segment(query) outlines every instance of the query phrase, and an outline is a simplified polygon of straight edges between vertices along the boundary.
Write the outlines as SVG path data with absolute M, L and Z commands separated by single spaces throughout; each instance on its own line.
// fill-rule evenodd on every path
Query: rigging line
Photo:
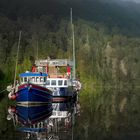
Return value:
M 0 93 L 2 93 L 8 89 L 3 89 L 5 90 L 0 91 Z
M 75 37 L 74 30 L 73 17 L 72 9 L 71 7 L 70 12 L 71 25 L 72 35 L 72 40 L 73 54 L 73 79 L 77 78 L 76 77 L 76 70 L 75 57 Z
M 19 32 L 19 33 L 18 46 L 16 60 L 15 70 L 14 83 L 14 88 L 16 85 L 16 80 L 17 68 L 18 63 L 19 51 L 20 43 L 21 39 L 21 35 L 22 31 Z

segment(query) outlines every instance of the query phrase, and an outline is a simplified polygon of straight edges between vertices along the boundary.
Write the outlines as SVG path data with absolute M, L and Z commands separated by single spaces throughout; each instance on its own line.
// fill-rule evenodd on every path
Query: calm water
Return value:
M 64 124 L 59 123 L 59 127 L 57 131 L 53 131 L 49 133 L 46 132 L 45 136 L 49 136 L 48 135 L 53 138 L 58 138 L 64 140 L 139 140 L 140 138 L 140 96 L 139 92 L 140 90 L 139 88 L 129 88 L 131 89 L 125 88 L 121 88 L 116 89 L 104 89 L 99 92 L 97 96 L 95 93 L 82 93 L 80 97 L 80 106 L 81 104 L 80 114 L 75 116 L 75 123 L 73 127 L 67 127 L 69 128 L 64 127 Z M 8 111 L 7 112 L 8 106 L 12 104 L 7 98 L 7 96 L 1 95 L 0 106 L 0 140 L 22 140 L 26 139 L 26 134 L 24 133 L 18 132 L 14 126 L 12 121 L 7 121 L 7 117 Z M 31 138 L 34 139 L 36 138 Z

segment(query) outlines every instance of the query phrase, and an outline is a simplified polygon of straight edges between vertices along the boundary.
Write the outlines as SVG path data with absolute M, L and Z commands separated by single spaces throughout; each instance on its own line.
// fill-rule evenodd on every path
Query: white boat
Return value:
M 44 60 L 37 60 L 36 59 L 35 64 L 32 69 L 32 72 L 40 72 L 45 73 L 45 71 L 48 75 L 47 81 L 45 86 L 52 91 L 53 99 L 53 109 L 52 116 L 49 118 L 67 118 L 69 113 L 69 106 L 68 104 L 66 109 L 65 105 L 69 103 L 74 103 L 77 101 L 77 97 L 80 89 L 81 89 L 81 84 L 78 80 L 74 79 L 73 71 L 74 71 L 73 65 L 74 65 L 73 61 L 66 59 L 48 59 Z

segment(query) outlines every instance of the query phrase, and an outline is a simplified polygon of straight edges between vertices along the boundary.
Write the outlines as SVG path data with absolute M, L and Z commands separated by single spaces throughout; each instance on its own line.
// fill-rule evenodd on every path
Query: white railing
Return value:
M 47 59 L 45 60 L 36 60 L 35 62 L 36 66 L 44 66 L 48 65 L 51 66 L 67 66 L 70 65 L 68 66 L 73 66 L 73 61 L 66 59 L 53 59 L 49 60 Z

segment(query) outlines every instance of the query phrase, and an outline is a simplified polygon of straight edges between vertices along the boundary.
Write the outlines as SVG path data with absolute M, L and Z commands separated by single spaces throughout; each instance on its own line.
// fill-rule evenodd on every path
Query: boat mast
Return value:
M 72 7 L 71 10 L 71 23 L 72 35 L 72 39 L 73 53 L 73 79 L 77 78 L 76 77 L 76 73 L 75 68 L 76 70 L 75 65 L 75 44 L 74 31 L 74 27 L 72 13 Z
M 38 39 L 37 41 L 37 46 L 36 50 L 37 48 L 36 52 L 37 50 L 36 54 L 36 58 L 38 61 Z
M 20 30 L 19 34 L 18 45 L 17 52 L 16 61 L 15 70 L 14 83 L 14 88 L 16 85 L 16 80 L 17 68 L 18 63 L 19 51 L 20 43 L 22 30 L 21 32 Z

